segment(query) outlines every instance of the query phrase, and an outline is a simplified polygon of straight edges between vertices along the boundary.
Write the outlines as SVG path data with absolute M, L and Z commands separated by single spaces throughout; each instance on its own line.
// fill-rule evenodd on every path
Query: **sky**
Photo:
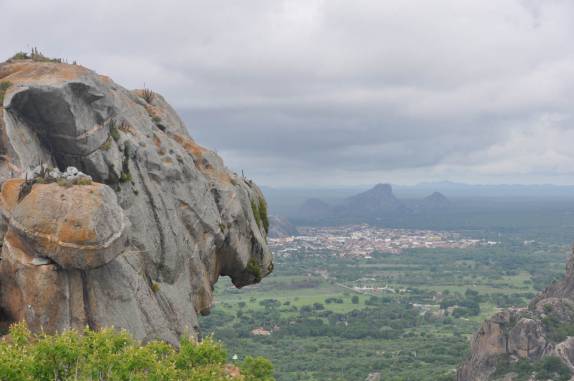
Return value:
M 75 60 L 129 88 L 149 88 L 164 95 L 184 119 L 192 137 L 201 144 L 218 152 L 232 170 L 242 171 L 259 184 L 276 187 L 340 187 L 380 183 L 411 184 L 446 180 L 473 183 L 574 184 L 574 1 L 568 0 L 272 0 L 155 0 L 0 0 L 0 11 L 3 34 L 0 56 L 7 57 L 35 46 L 49 56 Z

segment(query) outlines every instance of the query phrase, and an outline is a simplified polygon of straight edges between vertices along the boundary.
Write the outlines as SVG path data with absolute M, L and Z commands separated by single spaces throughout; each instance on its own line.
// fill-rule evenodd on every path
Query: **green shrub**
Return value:
M 549 339 L 553 342 L 558 343 L 563 341 L 569 336 L 574 336 L 574 322 L 567 321 L 563 321 L 560 317 L 553 313 L 550 313 L 549 315 L 542 319 L 542 321 L 547 331 L 547 335 Z
M 205 381 L 222 381 L 228 379 L 224 371 L 227 355 L 222 344 L 209 338 L 200 343 L 187 338 L 181 338 L 179 351 L 165 342 L 153 341 L 144 345 L 135 340 L 125 331 L 106 329 L 97 332 L 87 329 L 82 332 L 66 331 L 58 335 L 32 334 L 23 322 L 10 326 L 10 336 L 5 340 L 0 341 L 0 380 L 13 381 L 49 381 L 96 380 L 119 381 L 137 380 L 166 381 L 192 380 Z M 240 367 L 246 381 L 273 381 L 271 364 L 265 359 L 248 357 Z
M 21 60 L 28 59 L 31 57 L 25 52 L 18 52 L 13 56 L 12 55 L 11 60 Z
M 534 375 L 534 380 L 542 380 L 565 381 L 570 380 L 571 372 L 569 368 L 556 356 L 549 356 L 539 360 L 533 361 L 526 359 L 521 359 L 515 362 L 511 361 L 508 355 L 502 355 L 497 361 L 496 370 L 492 377 L 495 379 L 499 378 L 509 373 L 516 373 L 516 380 L 529 380 Z
M 0 107 L 2 107 L 3 99 L 4 101 L 4 96 L 9 87 L 13 84 L 12 83 L 8 81 L 2 81 L 4 82 L 0 82 Z
M 116 126 L 115 127 L 115 122 L 111 121 L 109 125 L 109 135 L 117 142 L 120 138 L 120 134 Z
M 132 181 L 132 177 L 130 172 L 128 171 L 122 171 L 121 175 L 120 173 L 120 177 L 119 181 L 122 183 L 130 182 Z
M 261 357 L 255 357 L 247 356 L 241 366 L 242 373 L 245 377 L 245 381 L 274 381 L 273 371 L 273 367 L 271 363 L 268 359 Z

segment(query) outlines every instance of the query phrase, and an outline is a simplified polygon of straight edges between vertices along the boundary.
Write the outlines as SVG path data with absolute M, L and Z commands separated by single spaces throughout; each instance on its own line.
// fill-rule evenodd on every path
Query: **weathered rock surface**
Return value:
M 0 111 L 0 179 L 2 183 L 0 239 L 3 243 L 0 265 L 0 317 L 4 323 L 24 319 L 33 329 L 51 331 L 73 328 L 112 326 L 126 328 L 143 341 L 158 338 L 175 343 L 182 333 L 198 331 L 197 315 L 208 313 L 212 304 L 213 286 L 220 275 L 229 276 L 237 287 L 258 282 L 272 270 L 272 256 L 266 244 L 265 201 L 257 185 L 228 170 L 216 154 L 196 144 L 175 112 L 161 96 L 147 91 L 128 91 L 107 78 L 80 66 L 49 62 L 18 60 L 0 64 L 0 82 L 9 82 Z M 31 169 L 41 165 L 65 173 L 63 181 L 46 182 L 45 178 L 30 178 Z M 94 181 L 77 181 L 77 173 L 67 167 L 76 167 Z
M 574 285 L 574 252 L 568 263 L 566 275 L 563 280 L 551 286 L 537 296 L 531 303 L 528 308 L 507 310 L 499 313 L 484 322 L 479 330 L 472 338 L 470 355 L 467 359 L 459 368 L 457 374 L 457 381 L 516 380 L 516 375 L 512 373 L 502 374 L 496 370 L 500 363 L 513 363 L 522 359 L 537 361 L 549 356 L 558 357 L 574 373 L 574 337 L 569 337 L 557 333 L 557 329 L 562 325 L 574 325 L 574 303 L 572 290 Z

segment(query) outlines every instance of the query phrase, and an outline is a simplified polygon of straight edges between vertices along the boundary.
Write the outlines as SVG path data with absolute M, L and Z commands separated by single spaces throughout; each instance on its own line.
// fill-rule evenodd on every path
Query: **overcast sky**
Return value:
M 479 183 L 541 183 L 574 184 L 574 0 L 471 0 L 434 1 L 383 0 L 226 0 L 185 1 L 109 0 L 0 0 L 0 22 L 3 32 L 0 54 L 5 57 L 37 45 L 47 55 L 75 60 L 129 88 L 149 87 L 163 94 L 185 119 L 191 135 L 200 143 L 217 151 L 231 168 L 243 171 L 264 186 L 322 186 L 367 185 L 383 181 L 403 184 L 446 180 Z

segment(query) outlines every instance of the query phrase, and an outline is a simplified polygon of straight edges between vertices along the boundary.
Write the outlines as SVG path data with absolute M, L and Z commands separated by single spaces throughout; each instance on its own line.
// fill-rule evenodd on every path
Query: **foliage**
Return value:
M 111 121 L 109 124 L 109 135 L 117 142 L 120 138 L 120 136 L 118 128 L 116 126 L 114 121 Z
M 18 52 L 9 59 L 12 60 L 23 60 L 30 59 L 37 62 L 50 62 L 61 63 L 63 59 L 57 58 L 50 58 L 46 56 L 38 50 L 37 47 L 32 48 L 30 53 L 22 52 L 24 51 Z
M 89 178 L 85 177 L 79 177 L 72 180 L 69 180 L 65 178 L 57 178 L 56 183 L 60 186 L 67 188 L 69 188 L 75 185 L 83 186 L 86 185 L 91 185 L 93 181 Z M 42 178 L 39 178 L 34 180 L 35 183 L 41 182 L 45 184 L 46 180 Z
M 570 336 L 574 336 L 574 322 L 570 321 L 564 321 L 558 316 L 554 313 L 550 313 L 542 320 L 545 327 L 547 331 L 547 336 L 552 342 L 558 343 L 563 341 Z
M 246 381 L 274 381 L 273 371 L 273 367 L 271 363 L 268 359 L 261 357 L 257 357 L 247 356 L 243 362 L 241 368 Z
M 259 211 L 259 219 L 261 222 L 266 233 L 267 234 L 269 230 L 269 223 L 267 205 L 266 201 L 262 198 L 259 198 L 258 213 Z
M 133 181 L 132 176 L 129 167 L 129 151 L 128 146 L 124 146 L 124 152 L 122 163 L 122 168 L 119 180 L 120 183 L 125 183 Z
M 272 360 L 277 377 L 283 381 L 318 380 L 364 381 L 369 373 L 380 372 L 384 381 L 419 381 L 456 380 L 455 369 L 466 358 L 469 348 L 468 339 L 479 328 L 482 321 L 494 313 L 497 306 L 526 307 L 538 287 L 545 287 L 551 278 L 564 272 L 564 260 L 570 254 L 567 246 L 542 243 L 523 245 L 526 236 L 511 240 L 498 236 L 501 245 L 463 249 L 425 249 L 409 250 L 400 255 L 375 254 L 370 258 L 337 257 L 332 252 L 302 248 L 285 254 L 275 249 L 276 272 L 256 287 L 248 287 L 238 290 L 220 280 L 215 287 L 217 304 L 209 316 L 200 318 L 202 330 L 225 342 L 230 352 L 242 355 L 262 355 Z M 478 302 L 480 315 L 452 313 L 458 308 L 475 308 Z M 385 288 L 378 291 L 353 292 L 352 287 L 372 286 Z M 259 326 L 271 332 L 270 336 L 254 336 L 250 332 Z M 442 301 L 450 306 L 445 309 L 439 309 Z
M 269 223 L 267 207 L 267 203 L 263 198 L 259 198 L 257 202 L 251 199 L 251 206 L 254 217 L 258 226 L 263 228 L 267 235 L 269 228 Z
M 12 83 L 8 81 L 2 81 L 4 82 L 0 82 L 0 107 L 2 107 L 3 99 L 4 101 L 4 96 L 9 87 L 13 84 Z
M 130 182 L 132 181 L 132 177 L 130 172 L 128 171 L 122 171 L 120 175 L 120 177 L 119 181 L 122 183 Z
M 9 381 L 96 380 L 119 381 L 136 380 L 169 381 L 174 380 L 222 381 L 228 379 L 225 373 L 226 352 L 221 343 L 209 338 L 199 343 L 185 337 L 181 339 L 179 351 L 165 342 L 153 341 L 144 345 L 136 341 L 125 331 L 107 329 L 97 332 L 87 329 L 82 332 L 66 331 L 58 335 L 32 334 L 22 322 L 11 326 L 9 337 L 0 342 L 0 379 Z M 260 358 L 247 358 L 240 367 L 246 381 L 273 381 L 272 367 L 268 360 Z
M 493 374 L 493 378 L 498 378 L 510 373 L 516 373 L 516 381 L 526 381 L 531 379 L 538 380 L 569 381 L 572 373 L 569 368 L 556 356 L 549 356 L 537 361 L 531 361 L 527 359 L 521 359 L 513 363 L 508 356 L 504 355 L 498 358 L 495 374 Z
M 112 135 L 108 136 L 107 140 L 102 144 L 100 148 L 105 151 L 107 151 L 111 148 L 112 144 Z
M 12 56 L 10 60 L 21 60 L 28 59 L 31 57 L 25 52 L 18 52 L 13 56 Z

